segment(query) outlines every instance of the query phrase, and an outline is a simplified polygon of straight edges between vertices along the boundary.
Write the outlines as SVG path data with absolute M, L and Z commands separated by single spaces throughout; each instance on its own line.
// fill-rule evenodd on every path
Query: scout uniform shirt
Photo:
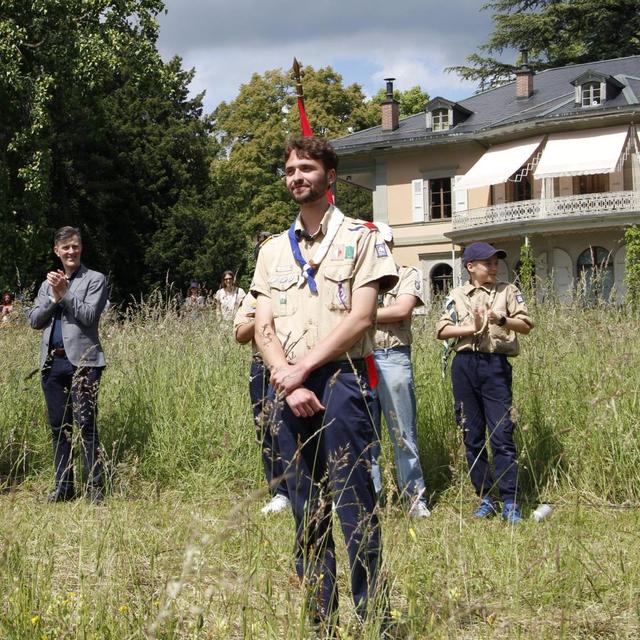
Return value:
M 251 292 L 247 293 L 235 315 L 233 321 L 233 332 L 235 337 L 237 328 L 255 321 L 256 299 Z M 261 356 L 258 349 L 254 338 L 253 337 L 251 343 L 253 356 Z
M 520 318 L 533 327 L 533 322 L 530 317 L 522 294 L 516 286 L 510 283 L 498 282 L 494 285 L 487 285 L 476 288 L 470 282 L 462 286 L 454 288 L 450 293 L 450 298 L 454 299 L 458 325 L 465 325 L 474 324 L 473 309 L 478 307 L 487 309 L 487 305 L 499 315 L 504 315 L 509 318 Z M 517 333 L 504 327 L 488 323 L 481 334 L 476 336 L 472 335 L 458 338 L 454 348 L 456 352 L 463 351 L 473 351 L 504 354 L 508 356 L 516 356 L 519 352 Z M 438 321 L 436 327 L 436 336 L 446 326 L 456 325 L 446 310 Z
M 424 305 L 422 290 L 422 278 L 418 269 L 410 266 L 397 266 L 399 281 L 392 290 L 380 296 L 382 303 L 379 308 L 389 307 L 395 304 L 397 297 L 407 294 L 417 297 L 417 306 Z M 412 341 L 411 330 L 411 317 L 401 321 L 378 324 L 375 339 L 375 349 L 386 349 L 410 345 Z
M 385 291 L 397 282 L 396 268 L 386 244 L 376 231 L 351 218 L 345 217 L 314 276 L 319 293 L 313 294 L 307 281 L 301 278 L 301 268 L 294 258 L 287 232 L 274 237 L 260 249 L 251 289 L 256 296 L 260 294 L 270 298 L 276 332 L 289 362 L 298 361 L 336 328 L 351 309 L 352 292 L 369 283 L 380 281 L 380 289 Z M 328 230 L 332 215 L 339 210 L 331 204 L 322 220 L 319 230 L 313 238 L 303 238 L 303 228 L 299 215 L 296 219 L 295 229 L 302 255 L 307 262 L 312 258 Z M 373 352 L 375 328 L 371 327 L 348 351 L 350 358 L 362 358 Z M 338 360 L 347 358 L 344 353 Z

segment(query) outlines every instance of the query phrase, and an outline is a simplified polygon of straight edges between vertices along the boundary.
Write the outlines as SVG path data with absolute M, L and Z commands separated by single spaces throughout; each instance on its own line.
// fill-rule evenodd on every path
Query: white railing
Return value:
M 457 212 L 453 214 L 452 227 L 454 231 L 468 229 L 488 225 L 519 223 L 532 220 L 541 220 L 552 218 L 571 217 L 585 215 L 606 215 L 617 213 L 640 212 L 640 191 L 622 191 L 620 192 L 599 193 L 569 196 L 540 200 L 531 200 L 501 204 L 488 207 Z

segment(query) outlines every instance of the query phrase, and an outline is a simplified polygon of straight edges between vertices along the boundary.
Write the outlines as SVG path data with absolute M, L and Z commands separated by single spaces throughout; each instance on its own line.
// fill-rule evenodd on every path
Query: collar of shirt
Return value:
M 303 226 L 300 214 L 296 217 L 295 224 L 295 233 L 298 240 L 302 239 L 313 240 L 317 239 L 321 236 L 325 236 L 327 234 L 328 226 L 334 211 L 334 205 L 330 204 L 322 219 L 319 227 L 314 234 L 309 234 Z
M 482 289 L 488 294 L 490 294 L 495 285 L 488 285 L 490 286 L 482 285 L 479 287 L 475 287 L 470 281 L 463 286 L 463 290 L 465 295 L 469 296 L 477 289 Z

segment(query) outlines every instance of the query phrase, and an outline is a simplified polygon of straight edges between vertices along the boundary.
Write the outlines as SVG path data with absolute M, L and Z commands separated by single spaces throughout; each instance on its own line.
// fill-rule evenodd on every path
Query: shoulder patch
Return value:
M 524 297 L 521 293 L 518 292 L 515 297 L 516 301 L 521 304 L 525 302 Z
M 382 258 L 387 257 L 388 255 L 386 244 L 384 242 L 379 244 L 375 244 L 375 249 L 377 257 Z

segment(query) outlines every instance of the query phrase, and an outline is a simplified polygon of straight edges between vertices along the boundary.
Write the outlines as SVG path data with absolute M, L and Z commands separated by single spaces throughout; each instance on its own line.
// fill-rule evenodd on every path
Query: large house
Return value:
M 439 96 L 429 101 L 423 113 L 398 120 L 398 105 L 393 99 L 393 79 L 387 80 L 387 98 L 382 107 L 382 125 L 334 140 L 342 178 L 372 191 L 374 220 L 388 222 L 394 230 L 396 262 L 418 266 L 422 271 L 429 299 L 463 278 L 460 260 L 462 247 L 480 238 L 508 251 L 507 261 L 501 265 L 501 277 L 511 279 L 517 274 L 521 246 L 530 244 L 535 260 L 536 278 L 545 280 L 563 300 L 571 297 L 580 281 L 588 291 L 598 283 L 600 294 L 618 299 L 624 294 L 625 227 L 640 223 L 640 147 L 635 125 L 640 119 L 640 55 L 551 69 L 536 74 L 527 66 L 525 53 L 515 81 L 457 102 Z

